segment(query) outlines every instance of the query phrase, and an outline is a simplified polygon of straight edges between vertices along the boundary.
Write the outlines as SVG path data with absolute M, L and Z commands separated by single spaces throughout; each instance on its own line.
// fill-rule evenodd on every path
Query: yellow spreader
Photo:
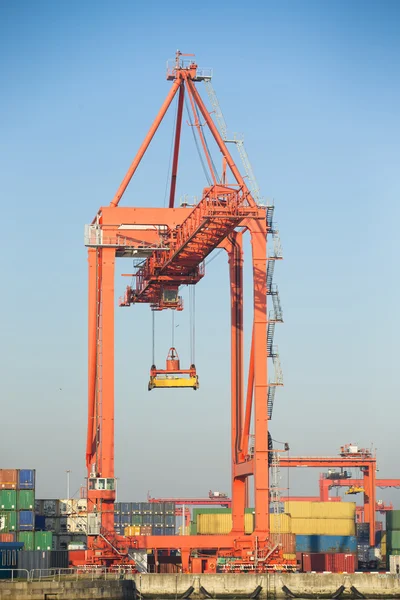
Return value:
M 150 380 L 148 386 L 149 391 L 155 388 L 191 388 L 195 390 L 199 389 L 199 383 L 195 365 L 191 365 L 189 369 L 185 370 L 180 369 L 180 361 L 176 349 L 172 347 L 168 353 L 166 361 L 166 370 L 158 370 L 155 365 L 152 365 L 150 372 Z

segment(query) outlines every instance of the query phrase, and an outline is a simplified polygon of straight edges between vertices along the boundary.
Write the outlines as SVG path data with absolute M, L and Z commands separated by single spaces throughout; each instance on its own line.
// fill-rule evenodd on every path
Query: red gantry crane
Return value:
M 276 557 L 276 552 L 265 558 L 270 551 L 269 538 L 268 401 L 272 402 L 267 376 L 267 331 L 269 324 L 267 309 L 267 292 L 276 297 L 276 290 L 267 289 L 267 261 L 270 281 L 272 271 L 267 254 L 267 234 L 272 232 L 272 207 L 261 207 L 236 165 L 227 147 L 227 141 L 216 127 L 195 85 L 202 80 L 210 87 L 211 71 L 199 69 L 194 59 L 177 52 L 175 62 L 167 69 L 167 78 L 173 85 L 111 203 L 100 208 L 85 233 L 89 267 L 89 340 L 88 427 L 86 458 L 88 473 L 88 561 L 104 564 L 129 560 L 128 547 L 163 547 L 164 540 L 153 537 L 128 540 L 114 534 L 115 475 L 114 470 L 114 277 L 115 259 L 122 257 L 142 258 L 143 262 L 134 275 L 134 284 L 127 287 L 122 306 L 146 302 L 153 310 L 182 309 L 179 286 L 197 284 L 205 275 L 204 260 L 215 248 L 223 248 L 228 253 L 231 303 L 231 424 L 232 446 L 232 500 L 233 530 L 230 536 L 170 537 L 165 542 L 170 547 L 181 548 L 184 569 L 188 570 L 190 549 L 202 547 L 220 549 L 248 557 L 256 548 L 262 569 Z M 178 100 L 169 202 L 168 208 L 122 207 L 120 202 L 166 112 L 178 93 Z M 211 183 L 204 190 L 200 201 L 193 207 L 174 207 L 184 102 L 186 97 L 189 101 L 192 123 L 200 141 Z M 243 234 L 248 231 L 251 239 L 253 276 L 253 320 L 247 391 L 245 396 L 243 329 Z M 244 536 L 244 518 L 247 480 L 251 475 L 254 479 L 255 531 L 252 536 Z M 206 127 L 216 143 L 222 157 L 222 172 L 217 174 L 205 136 Z M 250 418 L 254 421 L 254 457 L 248 462 Z M 251 171 L 242 143 L 237 143 L 248 176 Z M 197 375 L 193 364 L 188 373 L 192 386 Z M 159 374 L 153 364 L 150 382 L 155 382 Z M 271 324 L 280 319 L 271 317 Z M 182 549 L 182 537 L 187 541 Z M 279 381 L 269 386 L 281 385 Z

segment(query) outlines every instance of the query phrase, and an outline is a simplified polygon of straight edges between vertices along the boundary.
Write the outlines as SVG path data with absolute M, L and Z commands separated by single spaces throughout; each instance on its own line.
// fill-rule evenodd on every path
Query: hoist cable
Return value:
M 200 149 L 198 140 L 196 134 L 194 130 L 194 126 L 192 121 L 191 116 L 189 109 L 186 94 L 184 98 L 185 106 L 186 110 L 190 127 L 191 127 L 192 133 L 195 143 L 200 160 L 203 168 L 204 173 L 209 185 L 211 186 L 212 182 L 206 166 L 204 162 L 203 156 Z
M 152 365 L 155 365 L 155 311 L 152 311 Z
M 175 312 L 176 311 L 172 310 L 172 347 L 174 347 L 174 332 L 175 326 L 174 322 L 175 318 Z

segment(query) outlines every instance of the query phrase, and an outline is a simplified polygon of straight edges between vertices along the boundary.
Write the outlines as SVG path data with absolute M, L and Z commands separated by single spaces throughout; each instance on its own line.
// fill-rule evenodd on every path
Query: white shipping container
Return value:
M 77 516 L 70 516 L 66 517 L 67 521 L 67 529 L 68 533 L 86 533 L 87 529 L 87 517 Z
M 393 574 L 399 574 L 400 572 L 400 556 L 396 555 L 390 555 L 389 559 L 390 573 Z

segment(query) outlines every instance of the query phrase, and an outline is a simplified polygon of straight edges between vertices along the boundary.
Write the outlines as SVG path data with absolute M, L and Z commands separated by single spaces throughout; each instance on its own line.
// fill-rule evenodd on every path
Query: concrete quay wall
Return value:
M 189 589 L 191 600 L 197 600 L 209 597 L 218 599 L 239 598 L 248 599 L 260 585 L 259 600 L 294 598 L 331 598 L 340 587 L 345 586 L 339 599 L 355 598 L 354 588 L 366 598 L 400 598 L 400 580 L 399 576 L 383 573 L 330 574 L 326 573 L 307 573 L 305 574 L 176 574 L 133 574 L 132 579 L 107 581 L 99 580 L 66 580 L 47 582 L 20 582 L 0 581 L 0 600 L 96 600 L 100 599 L 123 600 L 180 599 Z

